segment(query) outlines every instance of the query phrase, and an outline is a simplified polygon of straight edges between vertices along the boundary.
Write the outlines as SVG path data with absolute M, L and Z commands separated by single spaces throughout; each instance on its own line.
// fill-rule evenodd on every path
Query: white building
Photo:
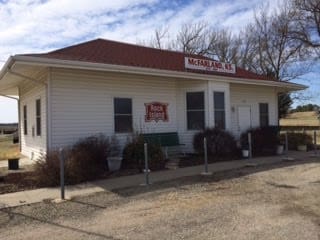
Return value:
M 123 145 L 133 130 L 145 133 L 178 132 L 180 142 L 185 144 L 186 151 L 192 151 L 192 136 L 203 127 L 219 126 L 230 131 L 236 136 L 248 128 L 263 125 L 278 125 L 277 100 L 277 93 L 304 89 L 305 86 L 286 82 L 272 81 L 263 76 L 252 73 L 229 64 L 216 62 L 204 57 L 99 39 L 42 54 L 30 54 L 16 55 L 9 58 L 0 73 L 0 94 L 4 96 L 15 95 L 19 97 L 19 116 L 21 147 L 22 154 L 32 158 L 47 150 L 72 144 L 80 138 L 99 133 L 103 133 L 109 136 L 115 134 Z

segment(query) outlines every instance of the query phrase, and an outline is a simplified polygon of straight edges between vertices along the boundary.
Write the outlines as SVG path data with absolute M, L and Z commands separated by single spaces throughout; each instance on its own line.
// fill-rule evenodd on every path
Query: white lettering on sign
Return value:
M 157 122 L 160 120 L 165 121 L 163 122 L 168 122 L 169 119 L 168 114 L 168 103 L 155 102 L 151 102 L 151 103 L 144 103 L 146 112 L 145 118 L 145 122 L 148 122 L 153 121 Z
M 185 57 L 185 68 L 190 69 L 198 70 L 209 71 L 219 72 L 235 74 L 236 73 L 236 69 L 235 64 L 225 63 L 220 62 L 211 60 L 204 59 L 200 59 L 188 57 Z

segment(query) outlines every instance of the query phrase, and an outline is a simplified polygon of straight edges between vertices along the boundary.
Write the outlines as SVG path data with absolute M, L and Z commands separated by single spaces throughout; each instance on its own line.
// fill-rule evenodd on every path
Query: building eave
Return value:
M 20 55 L 16 55 L 9 58 L 0 73 L 0 81 L 10 69 L 13 64 L 17 64 L 37 66 L 50 67 L 63 68 L 87 70 L 101 71 L 122 73 L 144 75 L 165 77 L 183 79 L 208 80 L 232 83 L 243 84 L 266 86 L 275 87 L 279 88 L 279 91 L 294 91 L 303 90 L 308 87 L 304 85 L 286 82 L 254 79 L 238 78 L 228 76 L 212 75 L 196 73 L 186 72 L 181 72 L 169 70 L 156 69 L 152 68 L 136 67 L 110 64 L 86 62 L 82 61 L 66 60 L 47 58 L 30 56 Z

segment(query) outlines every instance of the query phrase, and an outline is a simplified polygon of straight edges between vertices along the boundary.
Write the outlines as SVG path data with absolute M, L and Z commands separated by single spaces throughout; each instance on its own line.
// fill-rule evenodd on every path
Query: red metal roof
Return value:
M 186 69 L 184 62 L 184 57 L 190 57 L 204 59 L 210 59 L 205 57 L 197 55 L 187 54 L 180 52 L 165 50 L 125 43 L 101 39 L 96 39 L 91 41 L 86 42 L 60 49 L 51 52 L 40 54 L 25 54 L 24 56 L 40 57 L 64 60 L 82 61 L 85 62 L 109 64 L 122 65 L 128 66 L 149 68 L 185 72 L 191 72 L 205 74 L 225 76 L 258 80 L 270 80 L 266 76 L 260 75 L 254 73 L 237 67 L 235 74 L 214 72 L 201 71 Z

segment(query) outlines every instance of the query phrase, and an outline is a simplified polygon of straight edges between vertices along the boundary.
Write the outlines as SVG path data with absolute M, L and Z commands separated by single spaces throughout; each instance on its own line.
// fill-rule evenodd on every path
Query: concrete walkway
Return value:
M 138 186 L 144 183 L 144 174 L 139 174 L 137 175 L 127 176 L 108 179 L 70 186 L 66 186 L 66 197 L 71 198 L 76 196 L 100 192 L 103 191 L 109 191 L 126 187 Z M 32 203 L 40 202 L 46 199 L 59 199 L 60 195 L 60 188 L 42 188 L 40 189 L 31 190 L 0 195 L 0 208 L 12 207 Z M 247 160 L 240 160 L 214 163 L 209 165 L 209 171 L 213 173 L 223 171 L 242 168 L 248 165 L 265 165 L 275 163 L 279 163 L 283 161 L 283 156 L 275 156 L 271 157 L 264 157 Z M 187 176 L 192 176 L 199 175 L 204 169 L 203 165 L 191 167 L 181 168 L 174 170 L 170 170 L 154 172 L 150 172 L 150 181 L 154 183 L 164 181 L 175 179 Z M 300 161 L 306 159 L 310 159 L 311 152 L 290 152 L 288 156 L 295 158 L 295 161 Z M 320 161 L 320 154 L 315 159 Z

